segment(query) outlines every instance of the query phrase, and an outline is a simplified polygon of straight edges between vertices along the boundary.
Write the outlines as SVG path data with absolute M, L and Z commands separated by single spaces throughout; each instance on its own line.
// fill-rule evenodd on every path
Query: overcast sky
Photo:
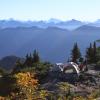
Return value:
M 63 20 L 75 19 L 85 21 L 95 21 L 96 19 L 100 19 L 100 0 L 0 0 L 0 19 L 6 19 L 13 18 L 19 20 L 47 20 L 51 18 L 55 18 Z

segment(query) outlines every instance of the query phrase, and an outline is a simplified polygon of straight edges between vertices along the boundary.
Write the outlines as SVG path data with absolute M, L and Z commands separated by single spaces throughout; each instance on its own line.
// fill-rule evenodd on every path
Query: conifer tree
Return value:
M 98 61 L 97 52 L 96 42 L 94 42 L 93 46 L 90 42 L 90 46 L 91 47 L 87 48 L 86 54 L 87 62 L 90 63 L 96 63 Z
M 92 63 L 93 61 L 93 48 L 91 43 L 90 42 L 90 46 L 91 47 L 87 48 L 86 55 L 87 61 L 88 63 Z
M 40 58 L 37 51 L 35 50 L 34 49 L 33 58 L 33 62 L 36 63 L 40 62 Z
M 94 62 L 95 63 L 96 63 L 98 59 L 97 58 L 97 51 L 96 42 L 94 42 L 93 47 L 93 56 L 94 60 L 93 58 Z
M 30 53 L 30 57 L 27 53 L 26 58 L 24 65 L 28 66 L 32 66 L 32 57 Z
M 81 56 L 80 49 L 78 47 L 77 43 L 75 43 L 72 50 L 71 54 L 72 58 L 72 61 L 77 63 L 77 61 Z

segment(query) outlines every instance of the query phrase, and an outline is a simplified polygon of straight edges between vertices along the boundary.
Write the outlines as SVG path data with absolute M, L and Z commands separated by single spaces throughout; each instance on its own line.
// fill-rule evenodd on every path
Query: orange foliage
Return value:
M 19 73 L 14 76 L 17 78 L 17 84 L 18 84 L 23 87 L 29 87 L 36 88 L 36 87 L 38 84 L 38 80 L 34 78 L 34 74 L 29 73 L 31 72 L 28 72 L 24 73 Z
M 81 96 L 76 96 L 78 97 L 74 97 L 73 100 L 84 100 L 86 99 Z
M 32 100 L 34 92 L 35 92 L 38 87 L 38 81 L 39 80 L 35 79 L 35 74 L 30 74 L 32 73 L 28 72 L 25 73 L 22 72 L 15 75 L 15 77 L 17 82 L 17 86 L 21 89 L 20 90 L 18 94 L 20 96 L 22 96 L 23 93 L 25 95 L 27 96 L 25 97 L 26 96 L 22 97 L 23 99 L 24 97 L 27 98 L 28 100 Z M 21 93 L 22 93 L 22 94 L 21 94 Z

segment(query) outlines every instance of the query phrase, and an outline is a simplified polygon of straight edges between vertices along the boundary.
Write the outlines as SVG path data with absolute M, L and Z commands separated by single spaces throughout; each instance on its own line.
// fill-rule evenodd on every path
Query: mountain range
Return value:
M 76 28 L 72 30 L 70 30 L 53 26 L 43 27 L 34 26 L 30 27 L 22 26 L 14 27 L 16 26 L 5 27 L 1 27 L 0 30 L 0 58 L 11 55 L 15 55 L 21 57 L 25 57 L 27 53 L 32 53 L 34 49 L 38 50 L 39 53 L 42 60 L 50 61 L 55 63 L 56 62 L 63 62 L 67 61 L 68 57 L 70 57 L 70 54 L 74 43 L 77 42 L 84 56 L 84 53 L 87 47 L 89 46 L 90 42 L 92 42 L 100 39 L 100 27 L 96 27 L 92 25 L 91 26 L 82 24 L 81 26 Z M 68 25 L 77 25 L 75 24 L 76 22 L 76 20 L 73 20 L 74 24 L 72 22 L 67 22 L 66 27 L 68 23 L 70 24 Z M 59 24 L 62 23 L 61 21 Z M 77 22 L 77 23 L 81 23 L 79 22 Z
M 40 28 L 55 27 L 61 28 L 64 29 L 73 30 L 79 27 L 84 25 L 91 26 L 100 27 L 100 19 L 96 20 L 98 21 L 92 22 L 86 22 L 73 19 L 71 20 L 63 21 L 56 19 L 52 18 L 52 19 L 46 21 L 40 20 L 42 21 L 21 21 L 12 19 L 6 20 L 0 20 L 0 28 L 9 28 L 24 27 L 31 27 L 36 26 Z

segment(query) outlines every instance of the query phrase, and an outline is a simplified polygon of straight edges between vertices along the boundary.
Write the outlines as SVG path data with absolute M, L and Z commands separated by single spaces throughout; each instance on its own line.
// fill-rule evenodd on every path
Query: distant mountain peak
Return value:
M 61 22 L 61 20 L 54 18 L 49 19 L 47 22 L 50 23 L 54 22 L 52 23 L 57 23 Z
M 82 24 L 83 22 L 73 19 L 70 20 L 66 22 L 68 23 L 77 24 Z
M 71 21 L 75 21 L 75 22 L 79 20 L 73 19 L 71 19 Z

